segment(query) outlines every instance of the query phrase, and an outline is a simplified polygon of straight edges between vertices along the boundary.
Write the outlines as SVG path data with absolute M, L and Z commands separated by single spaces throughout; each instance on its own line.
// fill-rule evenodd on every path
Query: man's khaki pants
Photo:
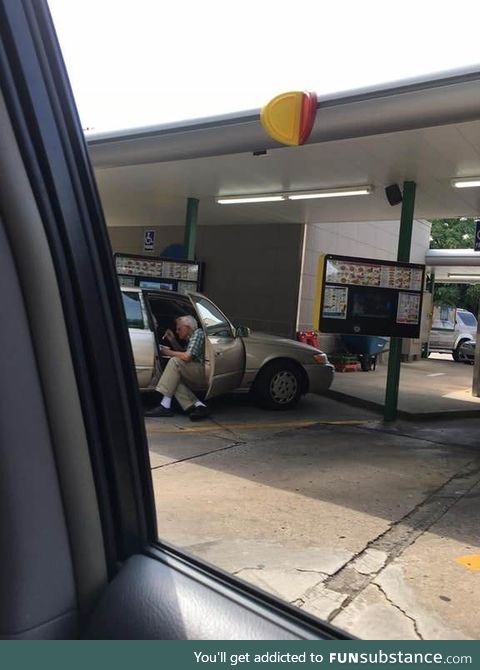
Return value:
M 186 362 L 174 357 L 169 360 L 157 385 L 155 390 L 170 398 L 174 396 L 184 411 L 193 406 L 199 400 L 185 384 L 206 385 L 204 364 L 192 361 Z

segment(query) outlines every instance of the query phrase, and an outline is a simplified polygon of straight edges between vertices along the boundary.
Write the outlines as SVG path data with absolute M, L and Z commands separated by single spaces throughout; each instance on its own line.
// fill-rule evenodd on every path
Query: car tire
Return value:
M 291 409 L 297 404 L 302 394 L 303 380 L 303 374 L 300 366 L 293 362 L 287 360 L 285 361 L 275 361 L 262 368 L 258 374 L 254 384 L 253 391 L 255 399 L 262 407 L 269 409 L 280 411 Z
M 461 340 L 453 351 L 452 354 L 453 360 L 456 362 L 460 362 L 460 348 L 464 343 L 468 341 L 469 340 Z

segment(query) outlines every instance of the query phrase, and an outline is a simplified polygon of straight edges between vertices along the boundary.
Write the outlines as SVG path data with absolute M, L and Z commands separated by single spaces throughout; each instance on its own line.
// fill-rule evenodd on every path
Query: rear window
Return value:
M 462 323 L 466 325 L 467 326 L 472 326 L 476 327 L 477 325 L 477 321 L 473 314 L 472 314 L 468 312 L 457 312 L 457 318 L 459 317 Z

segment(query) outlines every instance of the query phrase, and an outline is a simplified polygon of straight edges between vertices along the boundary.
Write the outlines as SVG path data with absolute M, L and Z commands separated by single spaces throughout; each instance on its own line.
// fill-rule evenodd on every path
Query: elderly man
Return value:
M 197 385 L 205 385 L 204 351 L 205 341 L 203 330 L 199 327 L 194 317 L 187 315 L 176 318 L 176 332 L 179 339 L 188 342 L 185 352 L 181 350 L 173 333 L 169 329 L 165 335 L 172 347 L 161 347 L 161 355 L 170 358 L 156 387 L 156 391 L 164 395 L 160 404 L 145 412 L 146 417 L 170 417 L 174 414 L 171 408 L 172 399 L 174 395 L 184 411 L 189 412 L 190 419 L 194 421 L 203 419 L 209 416 L 209 409 L 192 392 L 187 386 L 188 382 Z

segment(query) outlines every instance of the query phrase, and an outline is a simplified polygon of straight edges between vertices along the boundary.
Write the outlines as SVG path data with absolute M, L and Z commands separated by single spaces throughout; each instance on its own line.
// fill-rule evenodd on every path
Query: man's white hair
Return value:
M 183 315 L 185 316 L 181 316 L 176 319 L 177 322 L 181 322 L 192 330 L 192 332 L 198 328 L 198 324 L 196 320 L 193 316 L 189 315 Z

